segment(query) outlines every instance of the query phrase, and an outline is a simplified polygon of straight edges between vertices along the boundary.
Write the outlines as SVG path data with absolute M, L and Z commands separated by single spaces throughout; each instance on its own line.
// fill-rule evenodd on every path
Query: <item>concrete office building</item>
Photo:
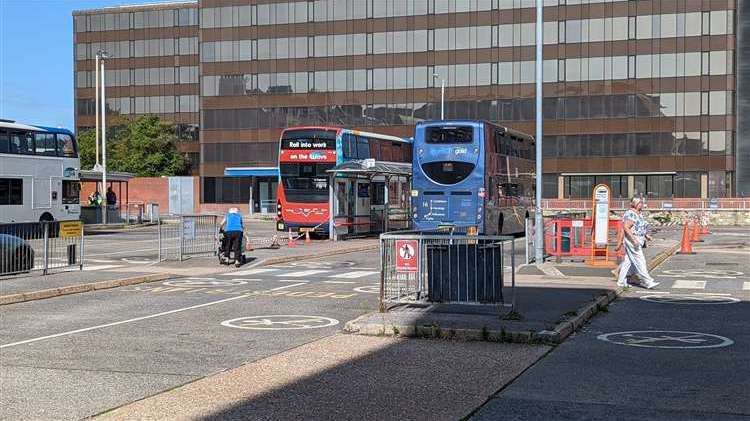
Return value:
M 225 177 L 226 167 L 275 167 L 280 130 L 293 125 L 329 125 L 351 127 L 409 137 L 416 121 L 440 118 L 440 79 L 446 82 L 446 118 L 472 118 L 497 121 L 534 134 L 534 86 L 535 0 L 323 0 L 307 1 L 251 0 L 202 0 L 194 2 L 76 12 L 77 82 L 93 61 L 79 49 L 82 43 L 129 41 L 129 57 L 118 68 L 131 69 L 129 83 L 113 89 L 120 98 L 119 114 L 159 112 L 196 125 L 194 107 L 181 113 L 182 95 L 195 97 L 198 85 L 160 79 L 156 88 L 139 86 L 132 76 L 139 67 L 197 66 L 200 83 L 200 153 L 201 202 L 205 204 L 247 203 L 251 184 L 258 200 L 273 198 L 271 178 Z M 750 196 L 750 142 L 746 134 L 750 127 L 738 109 L 750 108 L 746 93 L 750 77 L 741 40 L 750 34 L 747 6 L 735 0 L 545 0 L 544 46 L 544 196 L 551 198 L 587 198 L 596 182 L 610 184 L 615 198 L 639 194 L 657 198 Z M 91 89 L 77 88 L 77 128 L 91 126 L 93 118 L 85 104 Z M 181 55 L 182 38 L 197 38 L 200 55 Z M 183 9 L 197 12 L 198 25 L 180 26 Z M 175 96 L 174 109 L 161 107 L 158 97 Z M 173 18 L 151 17 L 150 12 L 176 10 Z M 173 49 L 154 45 L 164 39 L 176 39 Z M 104 23 L 92 24 L 103 13 Z M 129 27 L 117 29 L 115 20 Z M 138 51 L 139 39 L 147 45 Z M 141 51 L 150 57 L 133 57 Z

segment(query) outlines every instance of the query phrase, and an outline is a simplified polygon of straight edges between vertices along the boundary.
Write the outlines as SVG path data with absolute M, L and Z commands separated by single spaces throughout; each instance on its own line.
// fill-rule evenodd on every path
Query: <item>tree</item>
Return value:
M 142 177 L 184 175 L 188 169 L 187 161 L 177 149 L 176 144 L 177 138 L 171 125 L 161 122 L 157 116 L 147 115 L 137 118 L 126 125 L 108 129 L 107 144 L 107 166 L 109 171 L 118 171 L 129 172 Z M 82 169 L 92 168 L 95 162 L 95 134 L 93 129 L 81 133 L 78 139 Z

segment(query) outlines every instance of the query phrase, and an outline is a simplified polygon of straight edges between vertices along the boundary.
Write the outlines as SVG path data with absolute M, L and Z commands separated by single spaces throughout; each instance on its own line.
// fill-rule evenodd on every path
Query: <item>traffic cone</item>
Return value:
M 681 242 L 681 248 L 678 254 L 696 254 L 692 251 L 692 247 L 690 237 L 689 229 L 688 225 L 689 225 L 688 221 L 684 221 L 684 227 L 683 234 Z
M 696 219 L 693 223 L 692 235 L 691 236 L 691 241 L 696 242 L 700 242 L 702 241 L 699 235 L 700 235 L 699 228 L 699 224 L 697 220 Z
M 288 232 L 288 247 L 295 247 L 295 243 L 292 234 L 292 232 L 291 227 Z
M 701 223 L 701 230 L 700 234 L 702 235 L 706 235 L 710 234 L 710 232 L 708 228 L 708 223 L 706 222 L 705 224 Z
M 305 237 L 304 244 L 307 245 L 311 244 L 310 234 L 309 231 L 306 231 L 305 233 Z

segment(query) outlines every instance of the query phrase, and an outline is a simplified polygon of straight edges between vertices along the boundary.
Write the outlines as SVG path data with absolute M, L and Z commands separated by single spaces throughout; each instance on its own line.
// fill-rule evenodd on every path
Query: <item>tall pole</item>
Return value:
M 542 264 L 544 257 L 544 232 L 542 208 L 541 204 L 542 200 L 542 176 L 543 172 L 542 151 L 543 129 L 542 107 L 543 99 L 543 6 L 544 0 L 536 0 L 536 134 L 535 138 L 536 142 L 536 182 L 535 213 L 535 259 L 536 265 Z
M 99 59 L 100 53 L 98 50 L 95 56 L 95 116 L 96 114 L 95 121 L 96 121 L 95 126 L 95 167 L 93 168 L 97 168 L 99 163 L 99 101 Z
M 106 197 L 107 187 L 107 182 L 106 137 L 106 109 L 105 86 L 104 55 L 102 55 L 100 72 L 101 74 L 101 91 L 102 135 L 102 186 L 103 192 L 102 220 L 103 224 L 107 224 L 107 209 L 108 205 Z
M 441 78 L 441 120 L 445 119 L 444 113 L 445 105 L 445 79 Z

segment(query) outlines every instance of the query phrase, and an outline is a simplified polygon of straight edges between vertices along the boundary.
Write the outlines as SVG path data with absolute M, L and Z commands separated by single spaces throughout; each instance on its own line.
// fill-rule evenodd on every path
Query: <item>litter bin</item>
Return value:
M 427 263 L 428 300 L 434 302 L 463 302 L 502 303 L 503 264 L 501 242 L 480 242 L 473 244 L 450 244 L 430 245 L 426 246 Z

